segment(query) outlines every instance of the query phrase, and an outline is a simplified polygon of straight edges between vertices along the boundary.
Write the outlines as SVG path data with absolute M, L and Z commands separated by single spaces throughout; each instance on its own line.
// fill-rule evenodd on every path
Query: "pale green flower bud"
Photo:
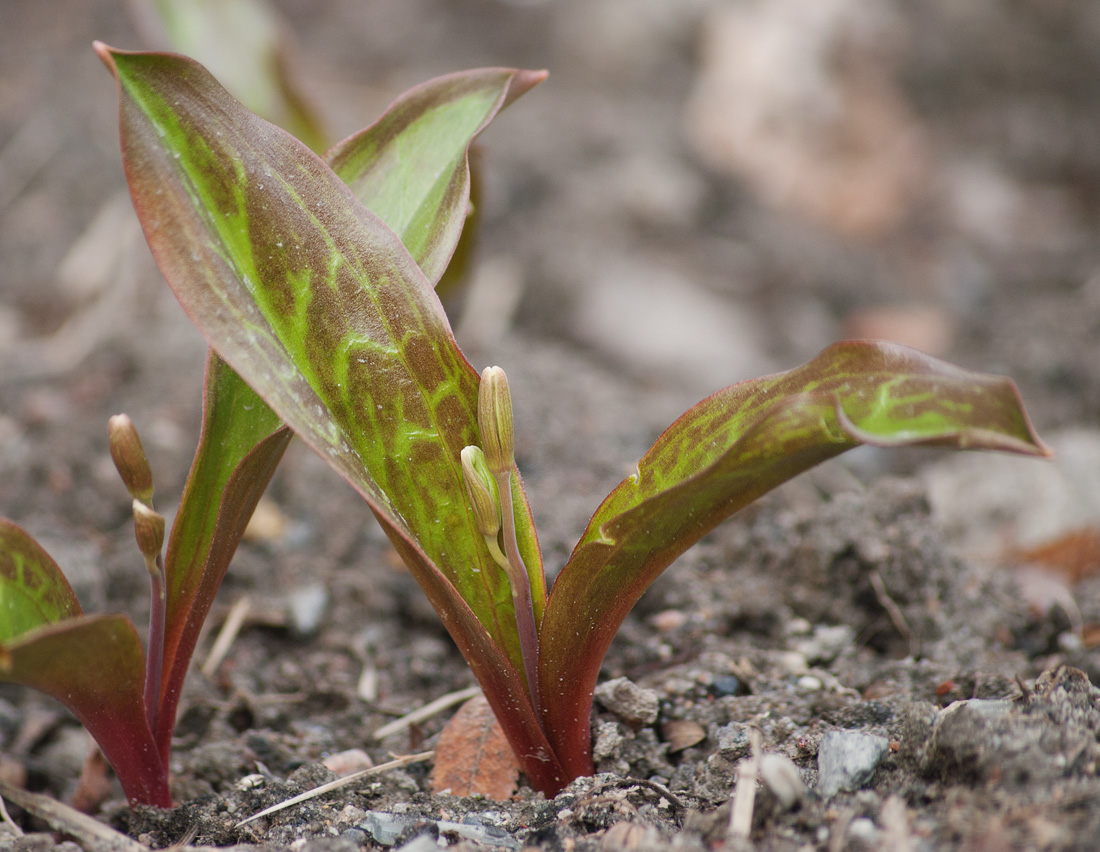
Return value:
M 483 371 L 479 388 L 478 409 L 478 422 L 482 439 L 482 447 L 490 470 L 495 474 L 510 473 L 514 464 L 514 436 L 512 404 L 506 375 L 500 367 L 492 366 Z
M 460 457 L 465 488 L 472 508 L 478 528 L 482 535 L 495 540 L 501 526 L 501 512 L 498 487 L 495 478 L 488 466 L 484 452 L 478 446 L 467 446 L 462 451 Z
M 151 470 L 136 429 L 130 418 L 125 413 L 110 417 L 108 428 L 108 433 L 111 456 L 125 486 L 132 497 L 147 504 L 151 504 L 153 493 L 153 479 Z
M 155 570 L 156 559 L 159 555 L 163 545 L 166 525 L 165 518 L 136 497 L 133 502 L 133 508 L 135 535 L 139 549 L 151 573 Z

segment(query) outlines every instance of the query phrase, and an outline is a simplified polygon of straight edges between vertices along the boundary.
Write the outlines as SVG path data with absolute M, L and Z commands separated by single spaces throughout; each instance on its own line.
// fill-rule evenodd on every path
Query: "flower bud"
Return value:
M 153 495 L 153 479 L 151 470 L 134 424 L 126 414 L 111 416 L 108 426 L 108 433 L 111 456 L 125 486 L 132 497 L 147 504 L 151 503 Z
M 478 402 L 478 422 L 482 440 L 482 446 L 489 469 L 495 474 L 510 473 L 514 464 L 514 434 L 512 404 L 506 375 L 502 369 L 496 366 L 487 368 L 482 372 Z
M 133 502 L 133 508 L 135 535 L 140 552 L 148 565 L 153 565 L 163 546 L 166 525 L 165 518 L 136 497 Z
M 498 488 L 495 478 L 489 469 L 485 455 L 479 447 L 467 446 L 462 451 L 460 457 L 465 488 L 478 528 L 482 535 L 495 540 L 501 526 L 501 513 Z

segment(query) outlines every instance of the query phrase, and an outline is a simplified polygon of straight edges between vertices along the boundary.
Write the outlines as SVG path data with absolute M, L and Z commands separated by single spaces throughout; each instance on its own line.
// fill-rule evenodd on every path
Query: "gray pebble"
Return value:
M 889 748 L 889 741 L 884 737 L 844 731 L 835 731 L 827 733 L 819 745 L 818 756 L 819 777 L 817 790 L 823 798 L 828 799 L 841 791 L 855 791 L 870 781 L 877 766 Z
M 601 684 L 595 689 L 595 699 L 604 707 L 630 725 L 651 724 L 657 720 L 659 709 L 659 697 L 656 691 L 639 687 L 626 678 L 620 677 Z

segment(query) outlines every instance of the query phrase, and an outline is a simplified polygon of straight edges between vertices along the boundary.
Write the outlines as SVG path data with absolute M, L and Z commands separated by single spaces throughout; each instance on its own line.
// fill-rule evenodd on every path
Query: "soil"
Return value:
M 551 79 L 512 107 L 486 135 L 482 245 L 455 327 L 473 363 L 505 366 L 515 397 L 520 462 L 549 566 L 561 565 L 592 510 L 679 411 L 728 382 L 797 364 L 844 335 L 894 336 L 969 368 L 1012 375 L 1058 462 L 860 450 L 791 482 L 709 535 L 660 578 L 627 620 L 606 661 L 593 722 L 598 772 L 548 801 L 521 784 L 510 801 L 432 794 L 429 762 L 396 769 L 237 829 L 238 820 L 335 777 L 333 756 L 361 748 L 374 762 L 433 747 L 450 710 L 377 741 L 383 723 L 474 682 L 447 635 L 357 496 L 302 446 L 292 446 L 262 507 L 268 525 L 242 546 L 218 599 L 212 629 L 243 596 L 252 603 L 244 628 L 212 676 L 198 672 L 213 639 L 202 642 L 180 711 L 172 768 L 175 810 L 128 809 L 115 784 L 99 817 L 153 849 L 176 843 L 258 850 L 455 849 L 1094 850 L 1100 841 L 1100 562 L 1085 545 L 1100 519 L 1100 87 L 1100 20 L 1094 0 L 1004 4 L 874 2 L 780 3 L 638 0 L 281 1 L 300 83 L 337 138 L 372 120 L 399 91 L 438 73 L 486 64 L 550 68 Z M 148 607 L 122 489 L 107 454 L 106 418 L 123 409 L 135 419 L 153 463 L 162 511 L 180 494 L 197 434 L 204 345 L 160 281 L 130 217 L 118 158 L 114 87 L 89 48 L 94 37 L 123 48 L 148 45 L 117 0 L 5 0 L 0 18 L 0 510 L 42 540 L 90 611 L 128 611 L 143 626 Z M 91 742 L 56 703 L 5 684 L 0 689 L 0 776 L 64 800 L 72 795 Z M 758 739 L 762 756 L 749 837 L 730 832 L 731 796 Z M 0 849 L 46 849 L 69 839 L 9 806 L 25 837 L 0 824 Z

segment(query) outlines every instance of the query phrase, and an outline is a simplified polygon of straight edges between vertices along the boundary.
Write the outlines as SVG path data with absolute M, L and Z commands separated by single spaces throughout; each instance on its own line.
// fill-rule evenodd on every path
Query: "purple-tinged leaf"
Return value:
M 162 760 L 167 761 L 181 689 L 200 631 L 249 520 L 292 436 L 271 410 L 214 352 L 209 352 L 204 387 L 203 425 L 198 447 L 173 526 L 165 563 L 168 585 L 164 656 L 165 672 L 161 690 L 156 735 Z
M 0 643 L 11 640 L 34 628 L 81 615 L 82 609 L 67 580 L 55 562 L 36 540 L 20 527 L 0 517 Z
M 570 775 L 590 774 L 589 715 L 592 693 L 604 654 L 625 616 L 652 581 L 680 554 L 731 514 L 796 474 L 862 443 L 884 446 L 918 445 L 1000 450 L 1040 456 L 1050 454 L 1031 429 L 1011 380 L 971 373 L 895 344 L 856 341 L 833 345 L 808 364 L 785 373 L 733 385 L 702 401 L 676 421 L 640 460 L 637 473 L 622 482 L 599 507 L 551 591 L 542 626 L 541 686 L 546 733 Z
M 461 72 L 436 78 L 403 93 L 376 123 L 332 147 L 324 157 L 339 177 L 350 186 L 357 197 L 396 232 L 433 285 L 440 280 L 459 242 L 470 201 L 469 145 L 500 111 L 547 76 L 546 72 L 491 68 Z
M 71 618 L 36 628 L 2 647 L 6 658 L 0 668 L 0 680 L 15 682 L 48 694 L 64 704 L 90 733 L 117 774 L 129 801 L 163 807 L 172 807 L 166 773 L 147 723 L 143 700 L 144 676 L 144 655 L 139 637 L 129 619 L 121 615 L 96 615 Z
M 340 179 L 298 141 L 239 106 L 198 64 L 177 55 L 117 53 L 99 44 L 100 55 L 119 79 L 124 163 L 136 209 L 163 275 L 208 341 L 285 422 L 363 495 L 403 554 L 416 553 L 410 565 L 453 631 L 467 628 L 457 613 L 468 606 L 518 672 L 521 658 L 507 579 L 488 553 L 463 494 L 459 462 L 461 447 L 478 441 L 475 415 L 478 376 L 458 350 L 445 315 L 428 281 L 393 232 L 360 204 Z

